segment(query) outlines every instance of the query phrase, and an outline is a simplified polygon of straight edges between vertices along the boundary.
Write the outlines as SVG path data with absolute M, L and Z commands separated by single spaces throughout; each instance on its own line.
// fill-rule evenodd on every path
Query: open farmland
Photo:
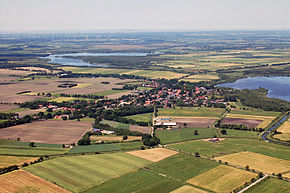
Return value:
M 135 151 L 127 152 L 128 154 L 132 155 L 148 160 L 155 162 L 157 162 L 173 155 L 178 154 L 178 152 L 163 148 L 153 148 L 155 149 L 151 149 Z
M 23 141 L 30 141 L 42 143 L 63 144 L 69 144 L 74 142 L 76 143 L 88 130 L 91 126 L 90 122 L 67 121 L 53 120 L 48 120 L 44 121 L 40 121 L 16 126 L 0 129 L 0 139 L 15 139 L 19 138 Z
M 281 132 L 281 134 L 277 134 L 272 137 L 279 139 L 283 141 L 289 141 L 290 139 L 290 119 L 289 119 L 283 123 L 284 124 L 280 126 L 277 130 L 279 132 Z
M 71 154 L 90 153 L 100 152 L 113 151 L 117 151 L 122 149 L 114 144 L 94 144 L 92 145 L 77 146 L 75 147 L 70 149 L 68 153 Z
M 205 159 L 197 158 L 193 156 L 181 153 L 174 155 L 158 162 L 156 162 L 146 167 L 149 168 L 149 171 L 153 171 L 167 176 L 173 178 L 183 181 L 185 181 L 191 178 L 207 171 L 219 165 L 219 163 L 215 162 Z
M 174 118 L 173 121 L 177 123 L 178 126 L 184 127 L 184 124 L 186 124 L 186 127 L 207 127 L 212 125 L 216 120 L 217 119 L 200 118 L 196 118 L 192 117 L 190 118 Z
M 216 129 L 214 128 L 180 128 L 182 129 L 174 130 L 159 130 L 155 131 L 158 138 L 160 139 L 161 143 L 162 144 L 166 144 L 171 143 L 184 141 L 194 139 L 211 138 L 217 135 Z M 198 131 L 198 135 L 195 135 L 194 132 L 196 130 Z
M 17 156 L 0 156 L 0 168 L 7 167 L 13 165 L 20 165 L 26 162 L 29 163 L 37 159 L 35 157 L 31 157 Z
M 136 120 L 134 121 L 147 122 L 152 121 L 152 113 L 145 113 L 141 114 L 134 115 L 128 116 L 126 116 L 126 118 Z
M 53 159 L 37 164 L 25 168 L 26 172 L 27 171 L 51 182 L 54 182 L 58 185 L 64 188 L 74 192 L 79 192 L 100 184 L 110 179 L 115 178 L 150 163 L 151 162 L 146 160 L 124 153 L 116 153 L 112 154 L 90 155 L 83 156 L 63 157 Z
M 19 106 L 15 105 L 10 104 L 12 105 L 8 104 L 0 104 L 0 112 L 5 112 L 17 109 L 18 107 Z
M 249 128 L 253 128 L 257 126 L 264 121 L 261 120 L 249 119 L 232 118 L 225 117 L 227 118 L 223 118 L 221 124 L 228 124 L 243 125 L 247 126 Z
M 70 191 L 65 190 L 54 184 L 46 181 L 25 171 L 20 170 L 18 171 L 14 171 L 0 176 L 0 192 L 3 193 L 9 193 L 13 192 L 22 193 L 30 193 L 34 192 L 45 193 L 49 192 L 52 193 L 69 193 Z
M 201 117 L 205 117 L 214 118 L 218 117 L 223 113 L 224 109 L 218 108 L 193 108 L 187 107 L 179 108 L 181 107 L 173 109 L 174 108 L 159 108 L 157 114 L 161 117 L 197 117 L 195 118 Z
M 143 137 L 135 136 L 127 136 L 128 138 L 127 140 L 123 140 L 123 136 L 114 136 L 106 135 L 102 136 L 96 135 L 91 135 L 90 139 L 92 140 L 101 141 L 118 141 L 123 142 L 132 141 L 141 140 L 142 138 Z
M 230 138 L 234 137 L 233 138 L 237 137 L 235 138 L 253 138 L 257 139 L 258 137 L 261 133 L 262 132 L 250 131 L 242 130 L 226 129 L 227 134 L 222 134 L 219 136 L 227 138 L 229 137 Z
M 289 193 L 290 187 L 290 182 L 273 178 L 272 178 L 265 180 L 258 184 L 247 190 L 246 193 L 275 193 L 273 192 L 282 193 Z
M 189 185 L 185 185 L 171 192 L 172 193 L 207 193 L 207 191 L 199 189 L 195 187 Z
M 205 74 L 201 74 L 199 75 L 195 75 L 189 76 L 183 79 L 180 80 L 184 81 L 195 82 L 206 81 L 215 80 L 219 79 L 219 77 L 215 75 Z
M 253 139 L 237 139 L 231 138 L 233 139 L 227 139 L 217 143 L 214 143 L 206 141 L 198 140 L 200 141 L 195 141 L 185 142 L 177 144 L 169 145 L 170 148 L 187 151 L 192 153 L 199 152 L 201 155 L 209 157 L 215 156 L 221 156 L 225 155 L 239 152 L 244 151 L 248 151 L 261 154 L 286 160 L 290 161 L 290 147 L 284 146 L 281 149 L 281 145 L 279 145 Z
M 250 182 L 252 178 L 256 178 L 256 174 L 246 171 L 227 166 L 223 165 L 219 165 L 221 166 L 216 167 L 189 180 L 187 182 L 196 186 L 198 186 L 217 192 L 221 193 L 224 192 L 230 192 L 234 190 L 234 189 L 244 185 L 245 182 Z
M 273 174 L 271 173 L 279 174 L 277 173 L 282 173 L 290 171 L 290 161 L 271 157 L 260 154 L 244 151 L 246 152 L 241 152 L 214 158 L 217 160 L 221 160 L 232 164 L 237 165 L 244 167 L 248 166 L 252 169 L 266 173 Z
M 149 127 L 136 125 L 132 125 L 118 122 L 115 121 L 103 120 L 100 122 L 103 124 L 107 124 L 111 126 L 111 127 L 123 129 L 127 129 L 131 131 L 134 131 L 146 134 L 150 134 L 151 130 L 151 128 Z
M 129 131 L 130 129 L 130 131 L 134 131 L 146 134 L 150 134 L 151 132 L 151 128 L 150 127 L 135 125 L 130 125 Z
M 104 183 L 98 186 L 92 188 L 86 191 L 83 192 L 86 193 L 94 193 L 99 192 L 97 193 L 120 192 L 139 192 L 162 193 L 167 193 L 174 190 L 183 185 L 182 183 L 173 179 L 148 171 L 141 169 L 138 170 L 122 176 L 118 178 L 115 178 Z
M 13 82 L 18 79 L 22 77 L 23 76 L 30 75 L 28 74 L 36 73 L 34 72 L 24 71 L 16 70 L 4 69 L 0 69 L 0 83 L 3 82 Z
M 129 80 L 123 80 L 115 78 L 108 78 L 100 77 L 98 78 L 68 78 L 56 79 L 34 80 L 16 82 L 9 84 L 4 85 L 0 85 L 0 101 L 3 102 L 13 103 L 14 102 L 22 102 L 29 101 L 42 98 L 42 96 L 37 96 L 37 93 L 54 93 L 77 94 L 92 94 L 105 91 L 110 91 L 114 88 L 122 88 L 122 85 L 119 85 L 119 83 L 126 82 Z M 57 86 L 64 83 L 72 83 L 80 85 L 79 87 L 65 88 L 61 88 Z M 30 93 L 24 94 L 17 94 L 26 91 Z M 101 82 L 110 82 L 110 84 L 101 84 Z

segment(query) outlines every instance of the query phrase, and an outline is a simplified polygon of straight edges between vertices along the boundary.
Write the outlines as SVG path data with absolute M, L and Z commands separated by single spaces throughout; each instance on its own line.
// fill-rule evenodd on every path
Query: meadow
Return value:
M 170 149 L 171 148 L 182 150 L 194 153 L 197 152 L 204 156 L 210 157 L 214 156 L 216 157 L 239 152 L 244 151 L 249 151 L 254 153 L 258 153 L 272 157 L 286 160 L 290 160 L 290 156 L 289 151 L 290 151 L 290 147 L 285 146 L 284 145 L 282 149 L 280 145 L 269 143 L 264 141 L 253 139 L 248 139 L 242 138 L 238 139 L 230 138 L 217 143 L 214 143 L 206 141 L 194 141 L 179 143 L 180 144 L 169 145 Z
M 100 184 L 106 181 L 117 177 L 125 174 L 138 168 L 150 163 L 150 161 L 139 158 L 128 154 L 122 153 L 116 153 L 112 154 L 90 155 L 82 156 L 62 157 L 53 159 L 26 167 L 25 170 L 31 173 L 56 184 L 68 190 L 75 192 L 79 192 Z
M 113 144 L 96 144 L 98 145 L 93 145 L 77 146 L 75 147 L 70 149 L 68 152 L 69 154 L 86 153 L 104 152 L 109 151 L 117 151 L 121 149 L 117 146 Z
M 7 167 L 13 165 L 20 165 L 26 162 L 27 163 L 29 163 L 37 159 L 34 157 L 17 156 L 0 156 L 0 168 Z
M 140 169 L 138 170 L 122 176 L 118 178 L 113 179 L 104 183 L 100 185 L 87 190 L 88 191 L 84 191 L 84 193 L 92 193 L 99 192 L 97 193 L 116 192 L 139 192 L 162 193 L 167 193 L 174 190 L 184 184 L 180 182 L 175 180 L 146 170 Z
M 129 116 L 126 116 L 126 118 L 135 120 L 136 121 L 143 122 L 147 122 L 152 121 L 152 113 L 144 113 L 142 114 L 133 115 Z
M 217 136 L 217 132 L 215 128 L 180 128 L 182 129 L 174 130 L 156 130 L 155 132 L 158 138 L 160 139 L 162 145 L 163 144 L 167 144 L 177 142 L 185 141 L 189 140 L 207 138 L 211 138 L 215 136 Z M 194 132 L 196 129 L 198 133 L 198 135 L 195 135 Z
M 246 191 L 246 193 L 271 193 L 275 192 L 284 193 L 289 193 L 290 186 L 290 182 L 273 178 L 272 178 L 265 180 L 251 188 Z
M 256 178 L 257 174 L 227 166 L 223 165 L 220 165 L 208 171 L 188 180 L 187 182 L 196 186 L 199 186 L 216 192 L 223 193 L 230 192 L 237 188 L 244 185 L 245 182 L 250 182 L 252 178 Z
M 260 132 L 250 131 L 236 130 L 230 129 L 226 129 L 227 134 L 226 135 L 220 134 L 220 137 L 230 138 L 234 137 L 232 138 L 253 138 L 257 139 L 259 135 L 260 134 L 261 134 Z
M 172 108 L 159 108 L 157 114 L 162 117 L 207 117 L 216 118 L 220 116 L 224 111 L 224 109 L 220 108 L 200 108 L 182 107 L 178 107 L 174 109 Z

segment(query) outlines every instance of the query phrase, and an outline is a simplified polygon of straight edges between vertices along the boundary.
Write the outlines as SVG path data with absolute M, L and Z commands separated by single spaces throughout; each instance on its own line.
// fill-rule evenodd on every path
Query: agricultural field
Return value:
M 37 159 L 34 157 L 17 156 L 1 156 L 0 154 L 0 168 L 7 167 L 13 165 L 20 165 L 26 162 L 27 163 L 29 163 Z
M 159 108 L 157 113 L 159 117 L 197 117 L 195 118 L 202 117 L 207 117 L 211 119 L 214 119 L 220 116 L 224 111 L 224 109 L 220 108 L 195 108 L 185 107 L 181 108 L 179 107 L 174 109 L 172 108 Z
M 28 74 L 36 73 L 34 72 L 24 71 L 18 70 L 2 69 L 0 69 L 0 83 L 10 83 L 14 82 L 18 79 L 19 79 L 23 76 L 30 75 Z
M 227 162 L 232 164 L 237 165 L 244 167 L 248 165 L 250 169 L 254 169 L 258 171 L 263 171 L 261 172 L 270 174 L 274 173 L 276 174 L 280 173 L 284 173 L 290 171 L 290 161 L 276 158 L 246 151 L 242 152 L 241 152 L 214 158 L 217 160 L 222 160 L 223 162 Z
M 123 82 L 128 82 L 128 80 L 123 80 L 115 78 L 110 78 L 101 77 L 97 78 L 70 78 L 54 79 L 32 80 L 16 82 L 9 84 L 3 85 L 2 83 L 0 86 L 0 101 L 9 103 L 20 102 L 24 102 L 44 98 L 41 96 L 37 96 L 37 93 L 56 93 L 75 94 L 79 94 L 83 95 L 88 94 L 92 94 L 100 92 L 108 91 L 112 92 L 112 88 L 122 88 L 122 85 L 118 85 Z M 74 83 L 80 85 L 79 87 L 65 88 L 61 88 L 57 86 L 63 83 Z M 25 94 L 17 94 L 25 91 L 30 92 Z M 106 82 L 110 82 L 110 84 L 100 84 L 105 81 Z
M 208 193 L 207 191 L 203 190 L 200 189 L 189 185 L 185 185 L 171 192 L 172 193 Z
M 290 161 L 290 157 L 289 150 L 290 152 L 290 147 L 285 146 L 281 147 L 281 145 L 274 144 L 259 140 L 242 138 L 238 139 L 231 138 L 218 142 L 219 143 L 214 143 L 202 140 L 196 141 L 185 142 L 177 144 L 169 145 L 170 148 L 187 151 L 192 153 L 199 152 L 203 156 L 211 157 L 214 156 L 216 157 L 239 152 L 246 151 L 257 153 L 272 157 L 286 160 Z
M 150 134 L 151 132 L 151 128 L 150 127 L 135 125 L 130 125 L 129 131 L 130 129 L 130 131 L 134 131 L 146 134 Z
M 237 188 L 244 185 L 244 183 L 249 182 L 250 182 L 252 178 L 256 178 L 257 174 L 246 171 L 223 165 L 220 165 L 208 171 L 190 179 L 187 182 L 190 184 L 204 188 L 209 189 L 209 190 L 221 193 L 226 192 L 230 192 Z
M 272 117 L 276 117 L 280 115 L 282 113 L 278 112 L 270 111 L 254 110 L 232 110 L 230 114 L 246 115 L 259 116 Z
M 258 184 L 247 190 L 246 193 L 272 193 L 276 192 L 283 193 L 289 193 L 290 187 L 290 182 L 273 178 L 272 178 L 265 180 Z
M 139 140 L 139 142 L 142 138 L 143 137 L 135 136 L 127 136 L 128 138 L 127 140 L 123 140 L 123 136 L 109 135 L 102 135 L 104 136 L 97 135 L 91 135 L 90 138 L 91 140 L 98 141 L 111 141 L 109 142 L 113 141 L 126 142 Z
M 89 67 L 85 68 L 75 67 L 62 67 L 60 68 L 67 71 L 71 71 L 75 73 L 82 73 L 109 74 L 125 74 L 139 76 L 145 76 L 143 77 L 158 79 L 158 78 L 171 79 L 175 79 L 180 78 L 187 75 L 188 74 L 179 73 L 168 71 L 164 71 L 146 70 L 126 69 L 120 69 L 100 68 L 93 68 Z
M 143 122 L 147 122 L 152 121 L 152 113 L 142 113 L 144 114 L 139 114 L 135 115 L 127 116 L 124 118 L 132 119 L 136 121 Z
M 127 129 L 131 131 L 134 131 L 146 134 L 150 134 L 151 130 L 151 128 L 149 127 L 136 125 L 132 125 L 118 122 L 115 121 L 103 120 L 100 122 L 103 124 L 107 124 L 111 126 L 111 127 L 123 129 Z
M 35 147 L 30 147 L 29 143 L 27 142 L 21 142 L 10 140 L 0 140 L 0 154 L 3 155 L 7 155 L 26 156 L 36 156 L 55 155 L 59 155 L 64 154 L 68 152 L 68 148 L 62 148 L 61 145 L 55 144 L 53 144 L 35 143 Z
M 113 154 L 89 155 L 82 156 L 62 157 L 53 159 L 26 167 L 25 170 L 44 179 L 54 183 L 66 189 L 74 192 L 78 192 L 83 191 L 92 187 L 100 184 L 113 178 L 123 175 L 127 173 L 143 166 L 150 163 L 150 161 L 140 158 L 124 153 L 115 153 Z
M 155 148 L 151 149 L 135 151 L 131 151 L 126 153 L 132 155 L 154 162 L 157 162 L 164 159 L 174 155 L 177 154 L 178 154 L 178 152 L 171 150 L 163 148 Z
M 40 143 L 63 144 L 70 144 L 74 142 L 76 143 L 91 127 L 91 123 L 89 122 L 68 121 L 52 120 L 48 120 L 44 121 L 39 121 L 11 127 L 0 129 L 0 139 L 11 139 L 15 140 L 19 137 L 21 141 L 27 141 L 31 142 L 31 141 Z
M 17 105 L 9 104 L 0 104 L 0 112 L 7 112 L 12 111 L 19 108 Z
M 281 134 L 277 134 L 273 136 L 274 138 L 284 141 L 289 141 L 290 139 L 290 119 L 289 119 L 283 123 L 277 130 L 279 132 L 281 132 Z
M 215 128 L 180 128 L 182 129 L 174 130 L 156 130 L 155 132 L 158 138 L 160 139 L 161 143 L 162 144 L 166 144 L 171 143 L 184 141 L 189 140 L 207 138 L 211 138 L 215 136 L 217 136 L 217 132 Z M 198 133 L 198 135 L 195 135 L 194 132 L 196 129 Z
M 122 149 L 114 144 L 97 144 L 95 145 L 91 145 L 79 146 L 73 147 L 75 148 L 70 149 L 68 153 L 70 154 L 87 153 L 103 152 L 110 151 L 117 151 Z
M 189 155 L 181 153 L 174 155 L 158 162 L 156 162 L 147 166 L 148 170 L 153 172 L 160 173 L 169 177 L 174 178 L 178 180 L 185 181 L 191 178 L 207 171 L 219 165 L 219 163 L 215 162 L 205 159 L 197 158 L 194 156 Z
M 44 180 L 27 172 L 22 170 L 17 170 L 19 171 L 14 171 L 0 176 L 0 192 L 3 193 L 9 193 L 13 192 L 22 193 L 37 193 L 35 192 L 44 193 L 48 193 L 46 192 L 55 193 L 70 193 L 70 191 L 68 191 L 50 182 Z
M 183 79 L 180 80 L 182 81 L 197 82 L 205 81 L 216 80 L 220 78 L 216 75 L 204 74 L 200 74 L 198 75 L 192 75 L 187 77 Z
M 187 118 L 183 117 L 185 118 L 173 118 L 173 121 L 176 122 L 177 125 L 181 127 L 190 127 L 194 128 L 199 127 L 208 127 L 212 125 L 216 120 L 217 119 L 210 119 L 203 117 L 196 118 L 192 117 L 191 118 Z M 186 125 L 186 126 L 184 125 L 185 123 Z
M 240 130 L 226 129 L 227 134 L 226 135 L 220 134 L 221 137 L 230 138 L 253 138 L 257 139 L 258 137 L 261 133 L 262 132 L 248 131 Z
M 171 178 L 148 171 L 143 169 L 138 170 L 122 176 L 118 178 L 115 178 L 106 182 L 100 185 L 84 191 L 84 193 L 94 193 L 99 192 L 97 193 L 118 192 L 139 192 L 162 193 L 167 193 L 174 190 L 183 185 L 184 184 Z
M 247 126 L 249 128 L 254 128 L 261 124 L 263 122 L 262 120 L 250 119 L 233 118 L 226 117 L 222 119 L 221 124 L 228 124 L 243 125 Z

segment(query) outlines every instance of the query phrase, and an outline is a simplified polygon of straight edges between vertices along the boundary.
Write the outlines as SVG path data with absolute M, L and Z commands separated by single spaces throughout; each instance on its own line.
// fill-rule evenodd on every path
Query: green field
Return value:
M 179 187 L 183 185 L 184 184 L 180 182 L 175 180 L 152 172 L 139 169 L 139 170 L 111 180 L 104 183 L 100 185 L 85 191 L 85 193 L 94 193 L 99 192 L 97 193 L 108 192 L 123 192 L 121 193 L 134 192 L 167 193 L 174 190 Z
M 263 116 L 276 117 L 280 115 L 281 114 L 280 112 L 266 111 L 256 111 L 246 110 L 236 111 L 234 110 L 229 113 L 233 114 L 237 114 L 248 115 Z
M 115 143 L 114 145 L 118 147 L 122 150 L 138 149 L 140 149 L 143 144 L 142 142 L 129 142 L 127 143 Z
M 284 193 L 289 193 L 290 189 L 290 182 L 273 178 L 269 178 L 271 179 L 268 179 L 259 183 L 253 187 L 247 190 L 246 193 L 271 193 L 275 192 Z
M 257 138 L 260 133 L 261 132 L 248 131 L 236 130 L 230 129 L 226 129 L 227 133 L 227 135 L 221 135 L 221 137 L 236 137 L 251 138 Z
M 70 149 L 68 153 L 70 154 L 79 153 L 86 153 L 101 152 L 112 151 L 116 151 L 121 150 L 121 148 L 113 144 L 99 144 L 95 145 L 89 145 L 81 146 L 77 146 L 71 149 Z
M 184 107 L 182 108 L 174 108 L 176 109 L 170 108 L 162 108 L 158 109 L 158 113 L 157 111 L 158 116 L 177 117 L 219 117 L 224 111 L 224 109 L 220 108 L 192 108 Z
M 22 142 L 6 140 L 0 140 L 0 154 L 3 155 L 14 155 L 33 156 L 56 155 L 68 153 L 68 149 L 60 147 L 62 146 L 58 144 L 53 144 L 35 143 L 35 147 L 29 147 L 29 143 L 27 142 Z
M 194 139 L 211 138 L 216 135 L 217 135 L 216 129 L 214 128 L 183 128 L 179 130 L 157 130 L 156 133 L 157 137 L 160 139 L 161 143 L 162 144 L 166 144 L 171 143 L 184 141 Z M 198 135 L 196 135 L 194 134 L 194 130 L 196 130 L 198 131 Z
M 129 116 L 126 116 L 126 118 L 135 120 L 136 121 L 143 122 L 147 122 L 152 121 L 152 113 L 144 113 L 142 114 L 133 115 Z
M 130 124 L 121 123 L 113 121 L 105 120 L 101 121 L 102 124 L 107 124 L 111 126 L 111 127 L 123 129 L 129 129 L 130 128 Z
M 114 94 L 121 93 L 129 91 L 130 90 L 109 90 L 105 91 L 96 93 L 95 94 L 99 96 L 106 96 Z
M 209 170 L 219 165 L 219 163 L 215 162 L 205 159 L 197 158 L 193 156 L 188 155 L 181 153 L 178 154 L 170 157 L 158 162 L 152 164 L 148 166 L 147 167 L 152 171 L 166 175 L 179 180 L 185 181 L 191 178 Z
M 214 143 L 205 141 L 194 141 L 171 145 L 169 147 L 186 151 L 194 153 L 198 151 L 201 155 L 210 157 L 214 155 L 215 156 L 220 156 L 246 150 L 251 152 L 258 153 L 269 156 L 287 160 L 290 160 L 290 147 L 265 142 L 265 141 L 253 139 L 235 139 L 227 139 L 223 141 L 218 143 Z
M 45 179 L 73 192 L 78 192 L 82 191 L 102 183 L 110 179 L 120 176 L 136 169 L 150 163 L 150 161 L 146 160 L 124 153 L 116 153 L 112 154 L 90 155 L 82 156 L 62 157 L 53 159 L 26 167 L 25 170 L 33 174 Z

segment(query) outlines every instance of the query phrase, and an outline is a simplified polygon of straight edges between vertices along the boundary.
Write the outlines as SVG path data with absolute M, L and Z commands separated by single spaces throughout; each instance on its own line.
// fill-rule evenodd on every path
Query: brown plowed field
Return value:
M 179 126 L 184 126 L 184 123 L 186 123 L 186 127 L 207 127 L 213 124 L 216 120 L 216 119 L 195 118 L 175 118 L 174 120 L 177 124 Z
M 7 111 L 19 108 L 17 105 L 2 104 L 0 104 L 0 112 L 5 111 Z
M 222 122 L 220 123 L 225 124 L 234 124 L 239 125 L 241 124 L 247 126 L 249 128 L 253 128 L 257 126 L 264 121 L 261 120 L 251 119 L 232 118 L 223 118 Z
M 90 122 L 67 121 L 57 120 L 48 120 L 44 121 L 40 121 L 16 126 L 0 129 L 0 139 L 8 139 L 16 140 L 19 136 L 22 141 L 30 141 L 42 143 L 61 144 L 69 144 L 73 142 L 77 142 L 89 129 L 91 126 Z
M 70 193 L 70 192 L 60 187 L 31 174 L 22 170 L 17 170 L 19 171 L 14 171 L 0 176 L 0 192 L 3 193 L 19 192 L 20 193 L 30 193 L 28 192 L 35 193 Z
M 132 131 L 134 131 L 146 134 L 150 134 L 151 130 L 151 128 L 149 127 L 134 125 L 130 125 L 130 126 L 129 130 Z

